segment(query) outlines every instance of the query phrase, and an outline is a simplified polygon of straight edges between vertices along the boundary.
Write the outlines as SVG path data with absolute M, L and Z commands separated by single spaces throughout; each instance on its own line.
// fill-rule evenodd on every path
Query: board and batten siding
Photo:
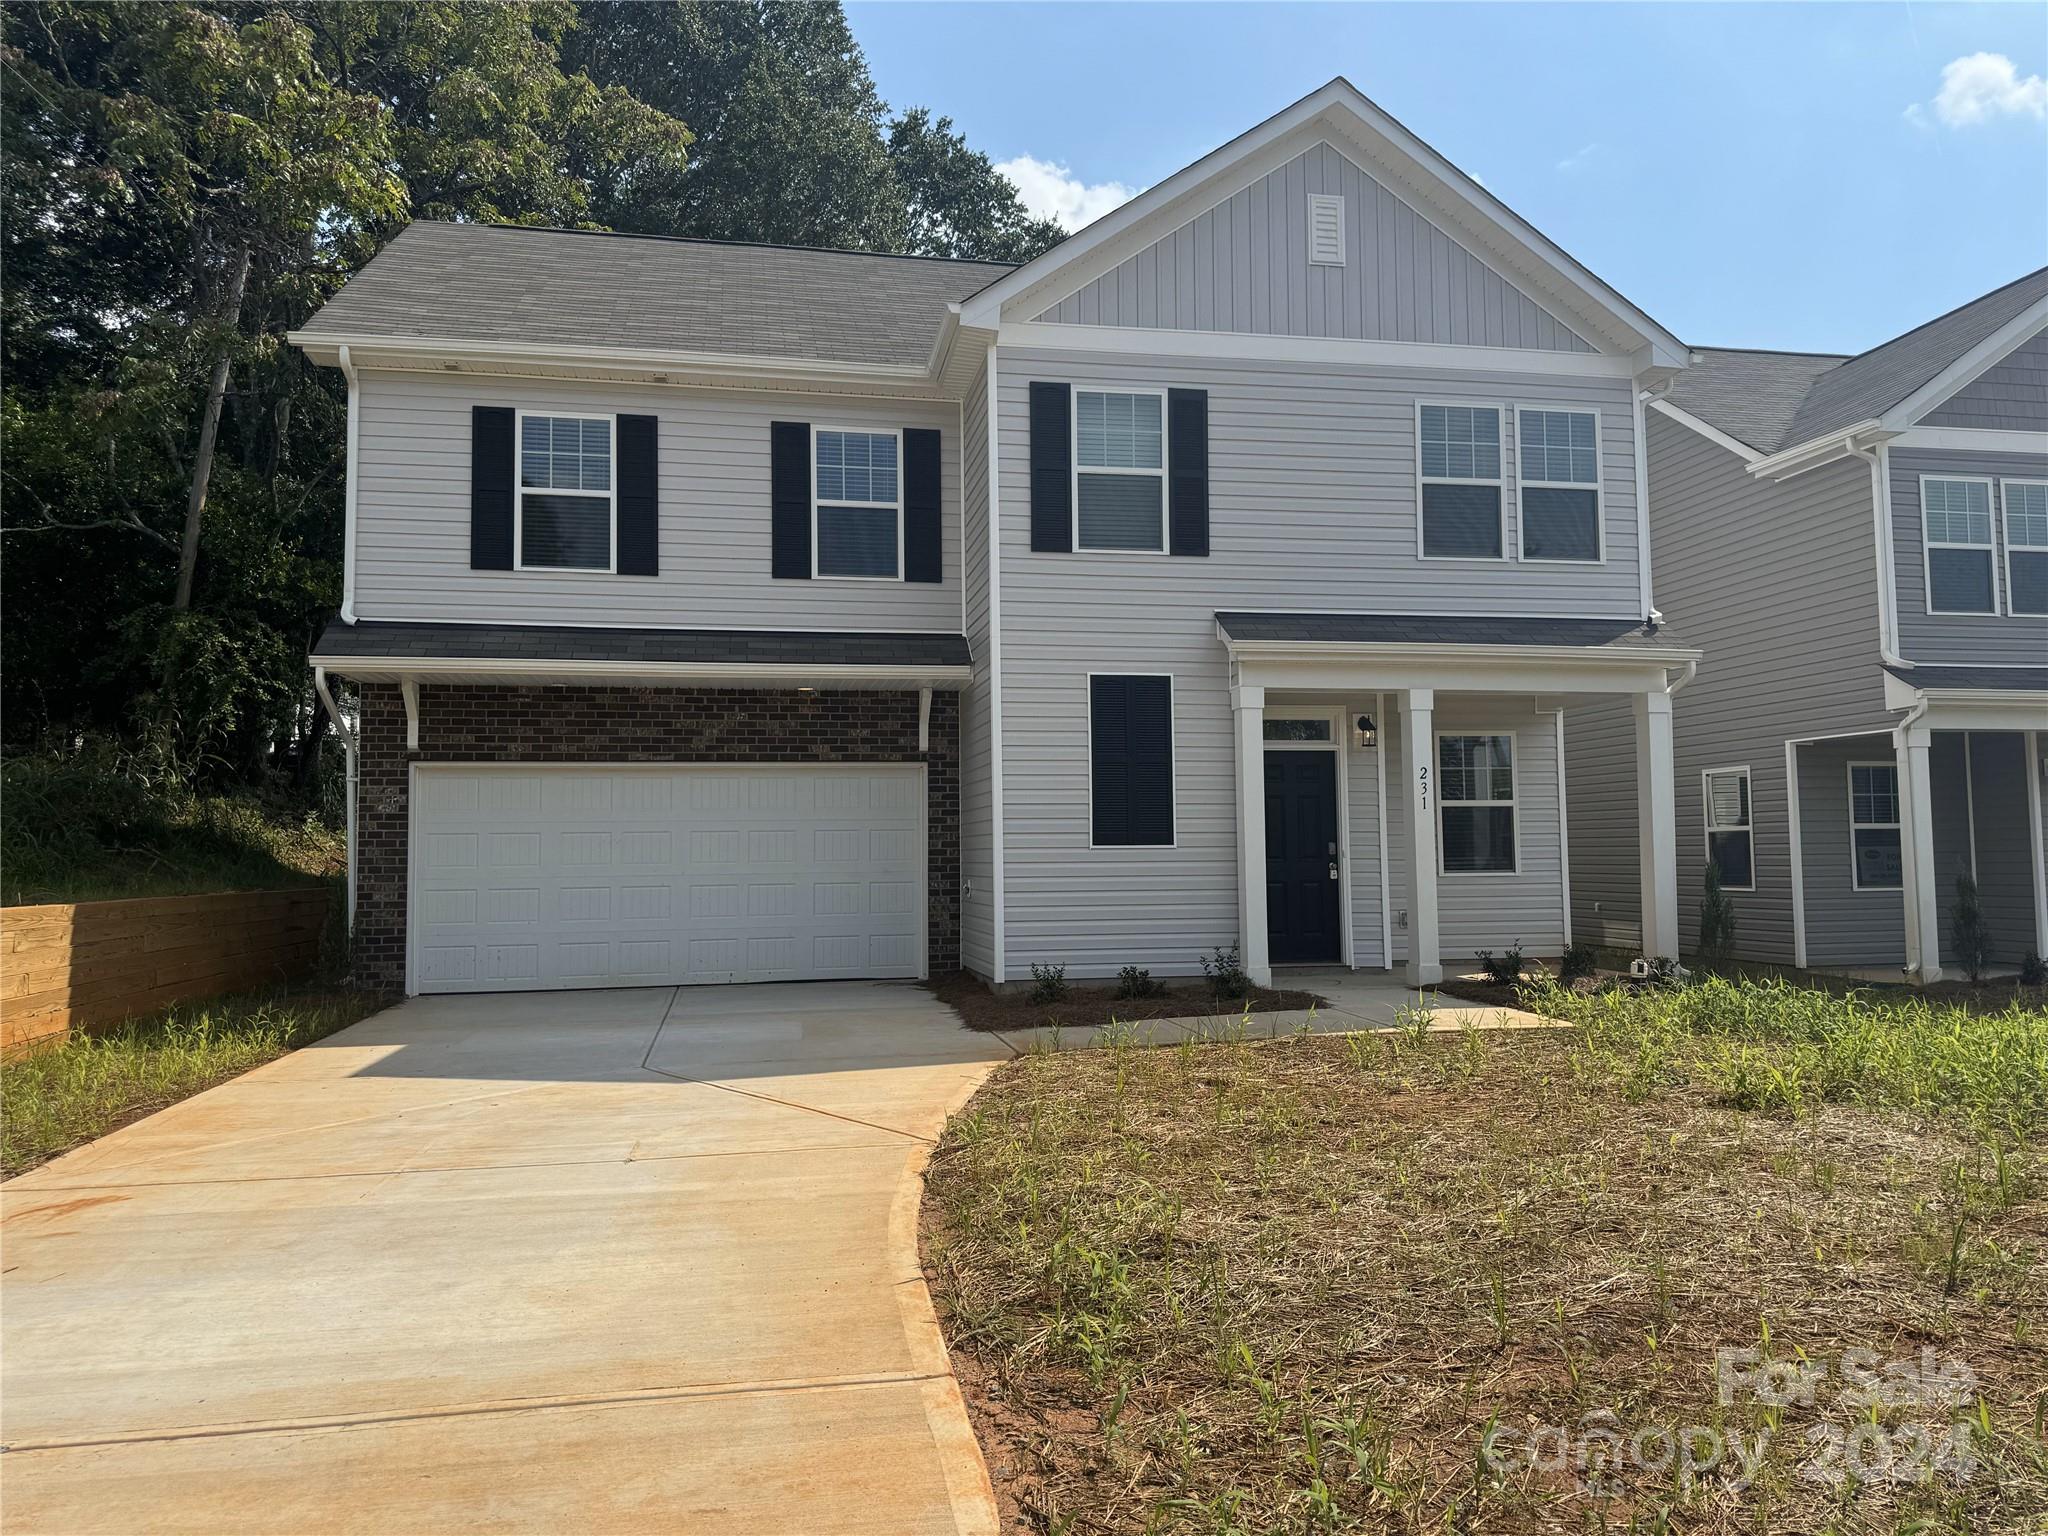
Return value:
M 2037 333 L 1971 384 L 1922 418 L 1920 424 L 1983 430 L 2032 431 L 2048 433 L 2048 332 Z
M 360 374 L 355 610 L 359 619 L 655 627 L 842 629 L 958 632 L 960 621 L 960 408 L 956 403 L 799 396 L 555 380 L 478 377 L 366 370 Z M 659 576 L 643 577 L 564 571 L 473 570 L 470 565 L 471 408 L 479 405 L 571 414 L 650 414 L 659 417 Z M 936 584 L 862 580 L 772 580 L 770 573 L 770 423 L 778 419 L 873 429 L 924 427 L 941 431 L 942 581 Z
M 1056 323 L 1593 352 L 1595 348 L 1329 143 L 1319 142 L 1039 314 L 1037 320 Z M 1345 260 L 1342 265 L 1311 263 L 1308 248 L 1309 198 L 1316 193 L 1343 197 Z
M 2048 454 L 1916 449 L 1894 449 L 1889 452 L 1891 504 L 1901 654 L 1909 661 L 1969 665 L 1997 664 L 2038 666 L 2048 662 L 2048 617 L 2006 614 L 2005 528 L 1997 482 L 2005 478 L 2048 479 Z M 1921 510 L 1921 476 L 1989 477 L 1993 480 L 1994 590 L 1999 612 L 1987 615 L 1928 612 Z
M 993 683 L 988 646 L 990 598 L 988 559 L 990 528 L 987 465 L 987 365 L 983 366 L 961 407 L 962 510 L 960 539 L 963 554 L 964 628 L 972 655 L 973 677 L 962 698 L 961 864 L 962 894 L 962 967 L 986 978 L 994 974 L 994 841 L 991 751 L 991 703 Z
M 1653 410 L 1648 423 L 1651 541 L 1655 556 L 1655 598 L 1675 639 L 1705 652 L 1696 677 L 1674 700 L 1675 802 L 1681 949 L 1695 946 L 1706 859 L 1702 772 L 1743 765 L 1750 768 L 1757 890 L 1730 894 L 1738 917 L 1737 951 L 1743 958 L 1789 964 L 1794 957 L 1785 741 L 1889 729 L 1880 661 L 1879 593 L 1869 471 L 1862 462 L 1839 462 L 1780 483 L 1757 481 L 1737 455 Z M 1629 704 L 1617 700 L 1572 708 L 1566 724 L 1574 910 L 1639 914 L 1638 852 L 1634 829 L 1634 723 Z M 1600 815 L 1578 787 L 1586 778 L 1631 808 L 1628 814 Z
M 1638 601 L 1629 390 L 1626 380 L 1558 379 L 1002 349 L 999 373 L 1006 973 L 1016 976 L 1032 962 L 1065 963 L 1073 976 L 1112 974 L 1125 963 L 1193 974 L 1203 953 L 1237 941 L 1236 794 L 1226 655 L 1212 615 L 1230 609 L 1635 616 Z M 1034 552 L 1029 548 L 1028 389 L 1035 379 L 1098 387 L 1194 387 L 1209 391 L 1210 557 Z M 1417 397 L 1588 406 L 1601 411 L 1607 563 L 1598 566 L 1506 561 L 1424 561 L 1417 558 L 1415 404 Z M 1176 844 L 1173 848 L 1090 848 L 1087 674 L 1164 672 L 1174 677 Z M 1534 925 L 1490 939 L 1544 942 Z M 1354 936 L 1362 921 L 1354 884 Z

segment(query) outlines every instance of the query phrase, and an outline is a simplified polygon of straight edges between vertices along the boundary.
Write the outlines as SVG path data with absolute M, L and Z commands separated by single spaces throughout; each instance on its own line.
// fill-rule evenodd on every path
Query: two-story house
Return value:
M 1651 403 L 1648 435 L 1651 536 L 1658 556 L 1658 603 L 1708 660 L 1675 707 L 1682 942 L 1693 943 L 1706 864 L 1714 863 L 1737 916 L 1736 953 L 1751 960 L 1826 969 L 1904 969 L 1932 982 L 1952 960 L 1957 876 L 1974 876 L 1994 961 L 2048 953 L 2048 853 L 2042 813 L 2048 720 L 2048 272 L 2045 268 L 1855 357 L 1707 349 Z M 1573 821 L 1578 931 L 1597 942 L 1636 945 L 1634 827 L 1610 802 L 1629 791 L 1625 718 L 1600 705 L 1573 711 L 1566 741 L 1574 788 L 1597 786 L 1604 809 Z
M 1206 952 L 1235 945 L 1255 979 L 1288 961 L 1396 967 L 1427 984 L 1448 957 L 1516 943 L 1554 953 L 1571 939 L 1573 882 L 1564 712 L 1606 698 L 1625 717 L 1639 928 L 1660 953 L 1679 945 L 1671 703 L 1700 656 L 1652 621 L 1643 402 L 1689 362 L 1676 338 L 1340 79 L 1304 98 L 1023 267 L 424 222 L 405 231 L 292 339 L 349 377 L 346 603 L 312 653 L 323 690 L 342 677 L 359 689 L 353 885 L 357 963 L 367 978 L 419 991 L 928 974 L 960 965 L 999 985 L 1051 963 L 1079 976 L 1196 973 Z

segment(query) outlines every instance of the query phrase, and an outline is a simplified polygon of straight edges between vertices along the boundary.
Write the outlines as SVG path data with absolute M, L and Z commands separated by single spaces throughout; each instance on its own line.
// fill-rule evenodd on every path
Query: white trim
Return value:
M 343 622 L 354 624 L 358 533 L 360 381 L 347 345 L 339 347 L 337 361 L 346 383 L 343 592 L 339 612 Z M 351 893 L 351 922 L 353 918 L 353 897 Z
M 1804 867 L 1801 819 L 1801 785 L 1799 773 L 1799 741 L 1787 740 L 1784 744 L 1788 815 L 1789 860 L 1795 968 L 1803 969 L 1807 967 L 1807 942 L 1804 900 Z
M 1742 764 L 1702 769 L 1701 776 L 1703 819 L 1703 854 L 1709 865 L 1714 862 L 1712 839 L 1716 833 L 1744 832 L 1750 837 L 1750 882 L 1744 885 L 1723 884 L 1722 889 L 1729 892 L 1754 893 L 1757 889 L 1758 870 L 1754 781 L 1750 765 Z M 1746 821 L 1740 826 L 1716 826 L 1714 819 L 1710 783 L 1712 777 L 1739 773 L 1743 784 L 1743 796 L 1746 807 Z
M 1880 662 L 1897 664 L 1900 660 L 1900 632 L 1890 463 L 1888 445 L 1880 442 L 1874 449 L 1855 450 L 1856 456 L 1867 458 L 1871 466 L 1871 492 L 1880 633 Z
M 1994 477 L 1986 475 L 1923 473 L 1918 476 L 1919 520 L 1922 536 L 1923 574 L 1923 602 L 1927 615 L 1998 617 L 2001 610 L 1998 589 L 1998 518 L 1999 500 Z M 1988 555 L 1992 581 L 1991 606 L 1985 610 L 1937 610 L 1932 603 L 1931 554 L 1935 548 L 1982 551 Z M 1986 493 L 1986 513 L 1991 537 L 1988 544 L 1947 540 L 1934 541 L 1929 533 L 1926 488 L 1930 482 L 1982 484 Z
M 1413 403 L 1416 535 L 1416 559 L 1440 563 L 1473 563 L 1500 564 L 1513 562 L 1516 542 L 1510 537 L 1507 490 L 1509 465 L 1506 427 L 1511 410 L 1500 401 L 1418 397 Z M 1429 485 L 1493 486 L 1498 493 L 1499 553 L 1494 556 L 1431 556 L 1426 553 L 1425 488 Z M 1480 477 L 1428 476 L 1423 471 L 1422 419 L 1424 408 L 1486 410 L 1495 414 L 1498 475 L 1491 479 Z
M 990 346 L 987 357 L 987 382 L 985 387 L 987 468 L 988 638 L 987 658 L 989 697 L 991 828 L 991 880 L 992 981 L 999 983 L 1006 979 L 1005 877 L 1006 873 L 1004 797 L 1000 579 L 1003 521 L 1000 464 L 998 347 Z
M 386 352 L 401 357 L 445 358 L 459 363 L 549 365 L 671 372 L 730 373 L 739 377 L 786 376 L 834 381 L 860 380 L 914 384 L 930 382 L 926 365 L 872 364 L 813 359 L 573 344 L 475 340 L 368 333 L 333 334 L 300 330 L 286 332 L 285 341 L 306 351 L 315 363 L 324 362 L 327 348 L 348 345 L 357 355 L 358 367 L 390 366 L 361 354 Z
M 1632 388 L 1631 434 L 1633 491 L 1637 542 L 1638 609 L 1646 617 L 1657 613 L 1653 590 L 1652 535 L 1649 499 L 1648 433 L 1645 405 L 1652 397 L 1652 391 Z
M 406 720 L 406 749 L 410 752 L 420 751 L 420 712 L 419 681 L 417 677 L 408 675 L 400 677 L 400 685 Z
M 617 574 L 618 533 L 617 438 L 616 430 L 617 412 L 572 412 L 548 409 L 534 410 L 516 406 L 512 462 L 514 498 L 513 565 L 514 572 L 571 572 L 585 574 Z M 609 508 L 608 553 L 604 567 L 548 565 L 527 566 L 523 557 L 523 507 L 529 489 L 536 495 L 575 497 L 593 501 L 602 495 Z M 524 427 L 529 417 L 543 420 L 604 421 L 608 434 L 607 453 L 608 487 L 603 493 L 547 487 L 528 488 L 524 483 L 523 466 Z
M 1147 386 L 1113 387 L 1074 384 L 1069 386 L 1069 444 L 1071 520 L 1070 537 L 1072 551 L 1078 554 L 1163 555 L 1170 553 L 1169 464 L 1170 457 L 1167 389 Z M 1079 398 L 1083 393 L 1100 395 L 1153 396 L 1160 401 L 1160 467 L 1083 466 L 1079 459 Z M 1159 517 L 1161 538 L 1157 549 L 1143 549 L 1085 545 L 1081 538 L 1080 476 L 1084 473 L 1095 475 L 1122 475 L 1137 478 L 1157 478 L 1160 488 Z
M 1087 729 L 1087 793 L 1084 812 L 1088 822 L 1088 849 L 1122 853 L 1138 850 L 1174 849 L 1178 847 L 1178 777 L 1181 765 L 1181 756 L 1177 739 L 1177 705 L 1175 676 L 1172 672 L 1092 671 L 1084 673 L 1083 711 Z M 1171 838 L 1167 843 L 1097 843 L 1093 821 L 1093 780 L 1092 683 L 1097 676 L 1119 678 L 1162 678 L 1167 681 L 1170 814 Z
M 1567 949 L 1573 945 L 1566 769 L 1566 755 L 1564 709 L 1554 711 L 1560 871 L 1560 885 L 1564 942 Z
M 1474 727 L 1433 730 L 1432 739 L 1437 786 L 1435 811 L 1438 875 L 1443 878 L 1504 878 L 1520 876 L 1520 841 L 1519 774 L 1517 764 L 1518 732 L 1513 728 Z M 1455 871 L 1448 868 L 1443 830 L 1445 813 L 1451 808 L 1506 809 L 1511 810 L 1511 868 Z M 1508 766 L 1512 794 L 1505 801 L 1496 798 L 1452 800 L 1446 787 L 1441 745 L 1447 739 L 1481 739 L 1502 740 L 1508 743 Z
M 1756 459 L 1749 464 L 1748 472 L 1757 478 L 1776 480 L 1788 479 L 1886 440 L 1891 434 L 1884 431 L 1876 418 L 1869 418 L 1850 426 Z
M 594 681 L 641 679 L 659 682 L 727 681 L 740 686 L 763 686 L 785 681 L 910 686 L 962 683 L 971 680 L 971 665 L 880 665 L 618 661 L 524 658 L 398 657 L 323 656 L 316 652 L 308 659 L 337 676 L 369 680 L 401 677 L 530 676 Z
M 811 579 L 824 581 L 905 582 L 905 545 L 903 429 L 850 426 L 812 423 L 810 449 Z M 888 436 L 895 440 L 895 497 L 891 503 L 836 501 L 822 504 L 818 491 L 818 437 L 821 432 L 877 437 Z M 896 529 L 896 572 L 888 576 L 824 573 L 819 569 L 820 545 L 818 517 L 821 505 L 859 510 L 888 508 L 894 512 Z
M 1376 806 L 1376 856 L 1378 864 L 1382 946 L 1381 965 L 1391 971 L 1393 965 L 1390 861 L 1388 843 L 1387 783 L 1386 774 L 1386 741 L 1390 727 L 1385 705 L 1385 692 L 1375 692 L 1375 730 L 1374 751 L 1377 789 Z
M 2048 431 L 1915 426 L 1907 429 L 1890 440 L 1894 446 L 1906 449 L 2048 455 Z
M 2012 532 L 2012 517 L 2009 503 L 2011 487 L 2016 486 L 2038 486 L 2048 493 L 2048 479 L 2016 476 L 1998 478 L 1998 514 L 1996 535 L 2002 544 L 2005 585 L 2005 615 L 2017 618 L 2038 618 L 2044 615 L 2023 612 L 2014 606 L 2014 587 L 2012 577 L 2012 556 L 2015 548 Z M 2023 552 L 2038 552 L 2048 558 L 2048 541 L 2040 544 L 2029 543 L 2017 547 Z
M 1329 752 L 1336 757 L 1333 788 L 1338 856 L 1340 947 L 1338 963 L 1356 969 L 1355 949 L 1352 928 L 1354 918 L 1351 871 L 1355 852 L 1350 831 L 1348 761 L 1350 753 L 1349 709 L 1343 705 L 1314 703 L 1278 705 L 1266 703 L 1262 710 L 1262 746 L 1266 751 Z M 1329 741 L 1272 741 L 1263 738 L 1263 723 L 1269 719 L 1310 719 L 1321 718 L 1331 726 Z M 1259 809 L 1263 814 L 1263 795 Z
M 1846 807 L 1849 831 L 1849 857 L 1852 891 L 1896 893 L 1904 888 L 1904 820 L 1903 788 L 1899 781 L 1896 755 L 1886 760 L 1852 759 L 1845 762 Z M 1901 878 L 1899 884 L 1890 886 L 1867 886 L 1861 882 L 1856 843 L 1857 831 L 1866 830 L 1893 830 L 1899 833 L 1901 846 Z M 1895 820 L 1891 822 L 1859 822 L 1856 818 L 1854 781 L 1857 768 L 1883 768 L 1893 773 Z
M 1740 458 L 1746 464 L 1754 464 L 1764 457 L 1760 452 L 1704 420 L 1671 403 L 1668 399 L 1658 397 L 1647 400 L 1647 406 Z
M 1189 331 L 1037 321 L 1004 321 L 999 332 L 1002 346 L 1060 351 L 1145 355 L 1223 361 L 1265 361 L 1350 366 L 1366 369 L 1438 369 L 1455 376 L 1482 373 L 1530 374 L 1553 378 L 1631 379 L 1635 370 L 1629 358 L 1610 354 L 1434 343 L 1286 336 L 1245 332 Z
M 584 620 L 552 617 L 529 624 L 501 625 L 490 619 L 446 615 L 393 617 L 376 615 L 358 615 L 358 622 L 370 624 L 411 625 L 457 625 L 520 628 L 611 630 L 644 630 L 654 626 L 636 622 Z M 720 623 L 675 626 L 676 632 L 689 633 L 704 630 L 739 633 L 874 634 L 962 635 L 963 631 L 951 627 L 923 625 L 902 628 L 850 630 L 842 625 L 747 625 Z
M 2048 295 L 2042 296 L 1956 359 L 1922 386 L 1884 412 L 1884 425 L 1895 430 L 1915 425 L 1919 419 L 1974 382 L 2027 339 L 2048 324 Z
M 1515 499 L 1516 559 L 1551 566 L 1598 567 L 1607 564 L 1605 473 L 1603 413 L 1597 406 L 1555 404 L 1538 402 L 1516 402 L 1509 409 L 1514 424 L 1510 439 L 1515 457 Z M 1521 423 L 1524 412 L 1588 416 L 1593 420 L 1595 475 L 1593 482 L 1557 482 L 1524 478 L 1522 458 Z M 1527 551 L 1527 521 L 1526 492 L 1530 489 L 1591 490 L 1595 496 L 1596 556 L 1591 559 L 1532 556 Z

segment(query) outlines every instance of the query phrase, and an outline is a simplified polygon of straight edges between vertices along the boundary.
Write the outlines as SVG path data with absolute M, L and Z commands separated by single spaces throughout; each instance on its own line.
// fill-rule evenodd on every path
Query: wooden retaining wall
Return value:
M 327 887 L 0 908 L 0 1050 L 10 1056 L 34 1046 L 53 1043 L 71 1030 L 112 1024 L 187 999 L 198 999 L 304 979 L 318 964 L 322 932 L 335 899 Z

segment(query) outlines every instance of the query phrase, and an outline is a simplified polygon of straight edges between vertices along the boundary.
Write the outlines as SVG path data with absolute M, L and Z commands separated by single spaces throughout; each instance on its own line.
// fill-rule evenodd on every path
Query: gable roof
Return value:
M 639 352 L 769 358 L 923 371 L 949 315 L 948 306 L 1009 272 L 1007 264 L 529 227 L 416 221 L 403 230 L 290 338 L 304 345 L 384 341 L 581 348 L 603 345 Z

